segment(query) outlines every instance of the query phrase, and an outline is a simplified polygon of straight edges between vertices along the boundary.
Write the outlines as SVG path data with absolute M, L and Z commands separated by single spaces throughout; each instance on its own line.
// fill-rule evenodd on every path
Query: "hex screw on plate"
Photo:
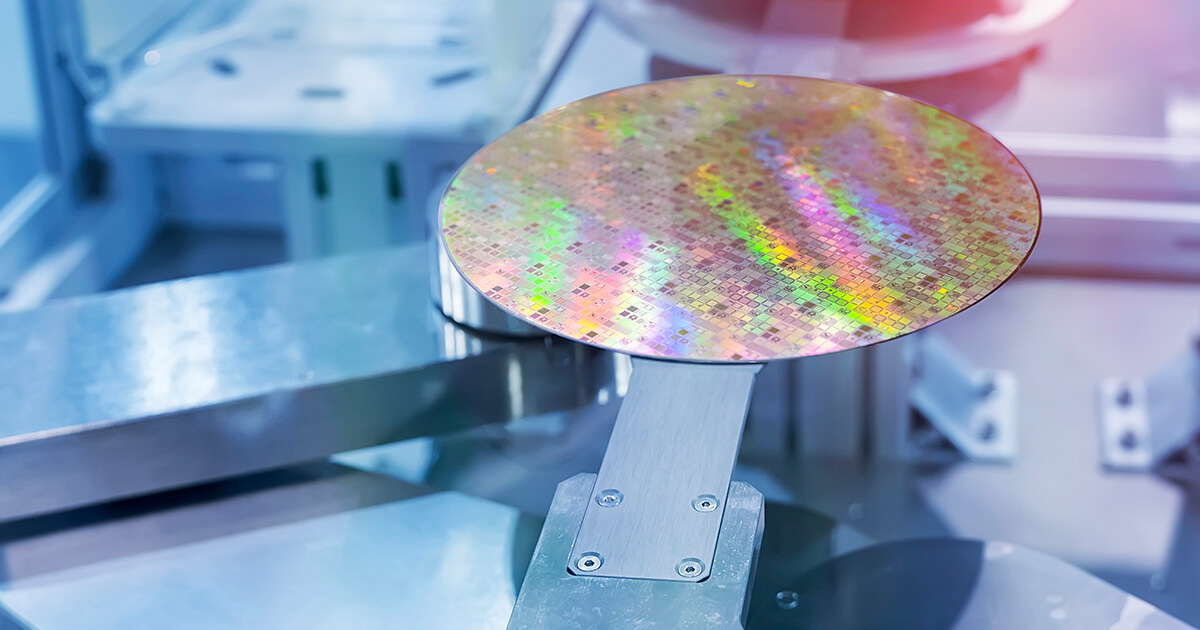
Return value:
M 588 572 L 592 572 L 600 568 L 603 563 L 603 558 L 597 553 L 593 552 L 589 552 L 581 555 L 576 561 L 575 566 L 579 571 Z
M 600 492 L 596 497 L 597 504 L 603 507 L 613 507 L 621 503 L 623 499 L 623 494 L 619 491 L 615 489 L 608 489 Z
M 989 398 L 997 392 L 998 387 L 995 378 L 991 376 L 987 376 L 978 384 L 977 389 L 978 396 L 981 398 Z
M 704 569 L 703 563 L 697 559 L 693 558 L 688 558 L 681 561 L 676 568 L 678 574 L 686 578 L 696 577 L 702 573 Z
M 1115 399 L 1116 404 L 1122 407 L 1127 407 L 1131 405 L 1133 401 L 1133 394 L 1128 384 L 1123 384 L 1116 394 Z
M 708 494 L 698 495 L 692 502 L 692 505 L 695 510 L 699 512 L 713 512 L 717 507 L 720 501 L 713 495 Z

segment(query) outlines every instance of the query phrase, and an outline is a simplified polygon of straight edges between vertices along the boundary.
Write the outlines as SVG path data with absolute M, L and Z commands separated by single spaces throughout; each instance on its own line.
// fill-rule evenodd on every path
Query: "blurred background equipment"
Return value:
M 533 557 L 540 531 L 571 514 L 551 503 L 580 491 L 578 474 L 597 472 L 631 374 L 628 358 L 537 334 L 479 300 L 439 254 L 433 215 L 446 181 L 472 152 L 529 117 L 585 96 L 654 79 L 720 72 L 769 72 L 834 78 L 889 89 L 958 113 L 1004 141 L 1029 169 L 1043 197 L 1044 221 L 1034 257 L 1015 279 L 984 303 L 933 329 L 878 347 L 769 365 L 758 374 L 733 480 L 766 496 L 753 590 L 733 604 L 747 627 L 1172 628 L 1200 626 L 1200 501 L 1196 490 L 1195 320 L 1200 307 L 1200 5 L 1186 0 L 753 0 L 496 0 L 323 2 L 315 0 L 0 0 L 0 365 L 0 626 L 41 629 L 338 627 L 505 628 L 519 596 L 553 597 L 560 575 Z M 652 599 L 657 616 L 719 604 L 684 595 Z
M 1073 0 L 755 0 L 733 3 L 716 0 L 602 0 L 598 3 L 631 35 L 646 43 L 656 54 L 674 62 L 717 71 L 798 74 L 866 83 L 910 81 L 952 75 L 996 64 L 1018 57 L 1043 41 L 1046 29 L 1068 8 Z

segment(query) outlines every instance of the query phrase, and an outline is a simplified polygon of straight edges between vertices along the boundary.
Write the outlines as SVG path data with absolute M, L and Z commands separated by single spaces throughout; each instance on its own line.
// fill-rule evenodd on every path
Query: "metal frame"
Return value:
M 1043 198 L 1044 216 L 1039 242 L 1026 265 L 1027 269 L 1041 273 L 1096 276 L 1196 279 L 1200 276 L 1200 201 L 1154 201 L 1126 199 L 1106 199 L 1050 196 Z M 1195 195 L 1200 200 L 1200 191 L 1188 191 L 1188 195 Z
M 128 92 L 150 99 L 147 85 L 156 88 L 154 70 L 143 69 L 88 110 L 97 140 L 106 147 L 139 154 L 206 157 L 219 154 L 243 156 L 275 165 L 279 173 L 279 203 L 289 259 L 300 260 L 425 239 L 430 231 L 425 217 L 426 200 L 437 192 L 439 183 L 484 142 L 524 120 L 535 109 L 589 14 L 590 4 L 582 0 L 560 0 L 554 3 L 545 43 L 529 66 L 529 76 L 511 84 L 518 89 L 501 112 L 472 111 L 469 118 L 392 119 L 338 126 L 333 132 L 323 122 L 333 110 L 318 108 L 262 129 L 262 120 L 173 118 L 144 120 L 125 109 Z M 459 84 L 438 85 L 435 81 L 407 98 L 439 98 L 445 104 Z M 196 212 L 180 215 L 189 222 L 203 222 Z M 318 74 L 308 80 L 320 82 L 330 78 Z M 483 92 L 469 92 L 476 101 Z M 197 63 L 209 72 L 201 57 Z
M 927 331 L 866 348 L 769 365 L 761 374 L 747 424 L 746 447 L 752 456 L 769 458 L 822 457 L 916 461 L 942 463 L 964 458 L 986 462 L 1009 462 L 1018 455 L 1016 376 L 1006 371 L 985 369 L 971 364 L 935 332 Z
M 145 247 L 161 223 L 163 210 L 159 191 L 151 183 L 158 179 L 149 154 L 157 150 L 145 136 L 111 143 L 111 130 L 90 125 L 86 111 L 107 87 L 95 82 L 78 23 L 80 16 L 77 0 L 25 0 L 42 114 L 44 171 L 0 213 L 0 312 L 30 308 L 53 298 L 93 292 L 108 287 Z M 445 171 L 450 171 L 476 147 L 480 137 L 456 143 L 418 139 L 399 145 L 378 140 L 339 142 L 322 137 L 304 142 L 252 147 L 269 155 L 278 152 L 290 256 L 297 259 L 423 239 L 427 233 L 425 202 Z M 554 28 L 536 70 L 540 79 L 524 89 L 509 125 L 519 122 L 539 101 L 589 13 L 589 4 L 577 1 L 556 8 Z M 139 38 L 178 18 L 176 11 L 154 16 L 140 32 Z M 116 51 L 102 62 L 111 73 L 128 51 Z M 327 194 L 318 194 L 315 171 L 321 167 Z M 218 140 L 185 143 L 199 150 Z M 103 145 L 104 155 L 93 149 L 91 135 Z M 178 142 L 171 141 L 161 150 L 178 150 Z
M 0 289 L 0 312 L 34 307 L 50 298 L 91 292 L 104 288 L 118 276 L 147 243 L 158 226 L 159 210 L 154 188 L 144 183 L 153 179 L 147 158 L 122 154 L 102 156 L 92 150 L 85 113 L 87 95 L 72 79 L 69 69 L 81 63 L 77 56 L 81 49 L 79 29 L 70 27 L 79 19 L 77 4 L 71 0 L 25 0 L 41 115 L 43 169 L 21 194 L 0 210 Z
M 72 186 L 83 151 L 84 138 L 77 93 L 66 75 L 58 71 L 58 38 L 63 36 L 57 27 L 66 3 L 55 0 L 25 0 L 23 4 L 30 45 L 31 72 L 36 82 L 34 87 L 39 113 L 39 148 L 41 169 L 22 191 L 0 207 L 0 287 L 7 290 L 39 255 L 44 244 L 57 236 L 68 216 L 73 201 Z

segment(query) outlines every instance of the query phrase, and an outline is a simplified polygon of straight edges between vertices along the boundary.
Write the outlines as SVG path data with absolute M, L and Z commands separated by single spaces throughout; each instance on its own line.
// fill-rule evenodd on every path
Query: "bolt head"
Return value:
M 1132 450 L 1138 447 L 1139 441 L 1137 434 L 1131 430 L 1126 430 L 1120 435 L 1119 442 L 1122 448 L 1126 450 Z
M 703 573 L 704 565 L 701 561 L 695 558 L 688 558 L 679 562 L 676 568 L 678 574 L 683 577 L 688 578 L 696 577 Z
M 998 433 L 998 428 L 995 422 L 991 420 L 986 420 L 978 432 L 978 436 L 981 441 L 989 442 L 995 439 Z
M 595 571 L 601 567 L 603 563 L 603 559 L 598 553 L 592 552 L 588 552 L 581 555 L 576 561 L 575 566 L 577 570 L 584 572 L 591 572 Z
M 1155 573 L 1150 578 L 1150 585 L 1153 590 L 1161 592 L 1167 588 L 1167 580 L 1165 575 L 1161 573 Z
M 705 494 L 697 497 L 692 501 L 692 505 L 695 510 L 699 512 L 710 512 L 715 511 L 719 504 L 719 500 L 713 495 L 709 494 Z
M 789 610 L 795 609 L 799 603 L 799 597 L 797 593 L 785 590 L 777 593 L 776 598 L 777 605 L 780 609 Z
M 596 499 L 597 504 L 603 507 L 614 507 L 620 504 L 623 499 L 623 494 L 619 491 L 615 489 L 606 489 L 597 494 Z
M 1115 398 L 1115 402 L 1122 407 L 1127 407 L 1131 405 L 1133 401 L 1133 394 L 1128 384 L 1121 387 L 1117 392 Z

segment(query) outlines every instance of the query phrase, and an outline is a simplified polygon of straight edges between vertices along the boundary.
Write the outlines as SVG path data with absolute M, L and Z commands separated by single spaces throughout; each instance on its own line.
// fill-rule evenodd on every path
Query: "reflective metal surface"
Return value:
M 458 323 L 475 330 L 511 336 L 536 337 L 547 336 L 547 332 L 522 321 L 496 306 L 467 282 L 453 265 L 446 252 L 443 240 L 437 237 L 431 246 L 436 260 L 436 274 L 431 278 L 434 284 L 432 295 L 446 316 Z
M 9 519 L 320 458 L 336 452 L 576 406 L 591 401 L 611 376 L 611 358 L 604 353 L 564 342 L 490 340 L 464 331 L 447 322 L 428 300 L 427 250 L 421 245 L 171 282 L 54 303 L 36 310 L 0 315 L 0 436 L 0 519 Z
M 747 484 L 736 481 L 730 485 L 728 503 L 710 576 L 703 582 L 692 582 L 575 576 L 566 572 L 565 565 L 573 537 L 583 517 L 584 506 L 591 502 L 596 476 L 583 473 L 561 483 L 555 495 L 509 624 L 509 630 L 591 630 L 596 628 L 633 629 L 720 628 L 741 629 L 763 527 L 763 496 Z
M 749 630 L 800 628 L 860 629 L 875 628 L 924 628 L 952 630 L 1072 629 L 1087 630 L 1186 630 L 1190 627 L 1143 601 L 1059 559 L 1007 543 L 943 539 L 932 539 L 876 545 L 829 561 L 780 588 L 774 600 L 754 601 L 748 626 Z
M 598 553 L 604 561 L 588 575 L 645 579 L 701 581 L 709 575 L 720 530 L 731 525 L 722 519 L 755 377 L 761 365 L 710 365 L 634 359 L 632 377 L 597 477 L 594 500 L 589 501 L 571 553 L 570 565 L 578 570 L 578 561 L 584 554 Z M 603 494 L 610 491 L 622 494 L 619 502 L 605 502 Z
M 405 499 L 393 492 L 379 504 L 356 508 L 353 502 L 368 491 L 386 497 L 390 492 L 378 488 L 400 483 L 378 475 L 341 485 L 336 480 L 192 505 L 160 513 L 115 520 L 57 535 L 59 555 L 76 543 L 112 543 L 127 552 L 109 559 L 0 583 L 0 603 L 38 630 L 112 630 L 132 628 L 187 630 L 288 628 L 295 629 L 360 628 L 403 628 L 407 630 L 501 629 L 506 623 L 537 536 L 538 522 L 509 507 L 451 492 Z M 314 516 L 314 506 L 341 503 L 341 511 Z M 149 537 L 166 546 L 137 551 L 139 537 Z M 43 556 L 55 552 L 55 539 L 42 543 Z M 206 529 L 210 536 L 188 539 L 198 530 Z

